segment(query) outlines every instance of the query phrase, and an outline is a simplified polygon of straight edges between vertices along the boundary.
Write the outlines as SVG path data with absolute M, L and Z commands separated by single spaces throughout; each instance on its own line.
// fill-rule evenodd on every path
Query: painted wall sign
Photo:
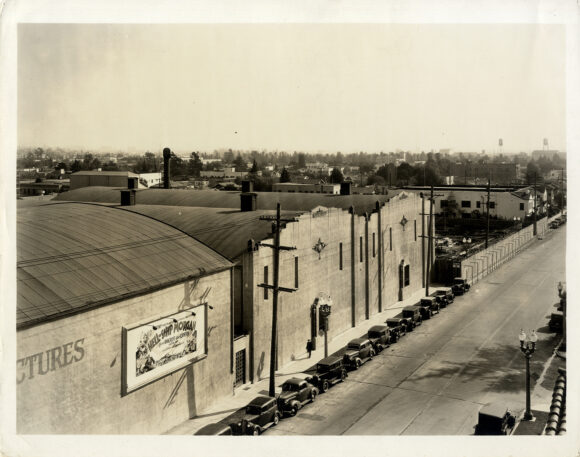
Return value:
M 38 375 L 44 375 L 67 366 L 73 363 L 81 361 L 84 357 L 85 353 L 84 345 L 84 338 L 71 342 L 64 344 L 17 360 L 17 385 L 23 382 L 27 379 L 32 379 Z
M 129 329 L 125 329 L 125 362 L 126 390 L 130 391 L 180 368 L 190 363 L 199 357 L 206 354 L 206 314 L 207 310 L 205 306 L 195 308 L 195 315 L 190 311 L 177 313 L 155 321 Z

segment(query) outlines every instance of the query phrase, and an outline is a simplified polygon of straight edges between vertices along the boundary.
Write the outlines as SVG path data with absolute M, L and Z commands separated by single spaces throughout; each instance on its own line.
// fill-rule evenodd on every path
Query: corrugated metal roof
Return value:
M 17 327 L 23 327 L 81 311 L 129 296 L 230 267 L 231 263 L 219 254 L 183 232 L 150 218 L 115 208 L 98 205 L 66 203 L 19 208 L 17 215 Z
M 351 195 L 343 196 L 339 195 L 274 192 L 257 192 L 257 208 L 261 210 L 276 210 L 276 205 L 279 201 L 283 210 L 296 211 L 309 211 L 319 206 L 347 209 L 353 205 L 357 214 L 370 213 L 375 209 L 376 201 L 385 202 L 402 191 L 399 190 L 389 190 L 389 195 Z M 233 192 L 206 190 L 149 189 L 148 189 L 137 191 L 135 199 L 137 204 L 152 205 L 186 206 L 220 208 L 240 208 L 240 192 Z M 120 203 L 120 192 L 116 188 L 91 186 L 59 194 L 55 199 L 61 201 L 76 201 L 114 203 Z
M 247 250 L 249 240 L 259 241 L 271 237 L 272 227 L 272 222 L 258 219 L 264 215 L 275 215 L 275 211 L 269 210 L 261 210 L 245 212 L 228 208 L 216 208 L 152 205 L 123 206 L 124 209 L 146 215 L 175 227 L 198 239 L 229 259 L 235 259 Z M 282 211 L 284 217 L 300 215 L 300 212 Z

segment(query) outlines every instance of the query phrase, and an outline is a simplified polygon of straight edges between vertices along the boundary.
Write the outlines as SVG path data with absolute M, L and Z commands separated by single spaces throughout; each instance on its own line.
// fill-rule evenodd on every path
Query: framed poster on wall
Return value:
M 123 395 L 124 395 L 188 365 L 206 356 L 207 352 L 206 338 L 207 332 L 207 304 L 191 310 L 181 312 L 163 317 L 151 322 L 137 324 L 123 328 Z

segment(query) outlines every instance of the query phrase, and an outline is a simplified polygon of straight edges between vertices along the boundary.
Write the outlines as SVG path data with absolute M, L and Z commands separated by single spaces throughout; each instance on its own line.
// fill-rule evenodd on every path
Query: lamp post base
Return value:
M 522 419 L 522 420 L 527 421 L 535 421 L 535 416 L 530 412 L 525 411 L 523 416 Z

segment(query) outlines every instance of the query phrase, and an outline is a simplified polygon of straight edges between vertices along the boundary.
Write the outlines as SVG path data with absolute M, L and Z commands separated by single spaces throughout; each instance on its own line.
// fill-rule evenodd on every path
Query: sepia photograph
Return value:
M 230 1 L 124 5 L 57 2 L 52 10 L 44 1 L 6 2 L 2 16 L 2 160 L 2 353 L 2 456 L 56 455 L 214 455 L 321 455 L 574 456 L 580 452 L 578 413 L 577 368 L 577 309 L 567 307 L 568 288 L 575 297 L 577 204 L 579 55 L 578 4 L 574 1 L 464 3 L 460 2 L 360 3 L 323 1 L 288 5 L 248 2 L 247 7 Z

